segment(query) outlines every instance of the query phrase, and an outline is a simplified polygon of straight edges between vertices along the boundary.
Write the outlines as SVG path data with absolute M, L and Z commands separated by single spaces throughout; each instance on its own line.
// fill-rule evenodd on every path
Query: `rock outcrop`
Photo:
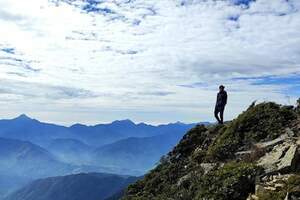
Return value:
M 276 175 L 271 175 L 263 176 L 256 185 L 255 190 L 255 194 L 251 194 L 247 199 L 248 200 L 262 200 L 266 199 L 279 200 L 299 200 L 300 198 L 300 176 L 296 174 L 285 174 L 283 175 L 280 174 Z
M 300 140 L 300 136 L 299 138 L 287 138 L 286 141 L 273 147 L 273 149 L 265 155 L 259 159 L 258 164 L 258 166 L 262 166 L 264 169 L 266 174 L 267 173 L 282 173 L 291 171 L 296 170 L 299 158 L 298 159 L 299 155 L 298 152 L 300 148 L 298 144 Z

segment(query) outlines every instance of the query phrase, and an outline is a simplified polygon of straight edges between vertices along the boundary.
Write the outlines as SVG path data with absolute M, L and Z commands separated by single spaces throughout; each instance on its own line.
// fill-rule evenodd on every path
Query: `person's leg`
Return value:
M 220 111 L 220 123 L 223 124 L 224 114 L 224 109 L 223 107 Z
M 218 123 L 221 123 L 221 121 L 218 115 L 219 111 L 219 108 L 218 110 L 216 106 L 214 113 L 216 120 L 217 118 Z

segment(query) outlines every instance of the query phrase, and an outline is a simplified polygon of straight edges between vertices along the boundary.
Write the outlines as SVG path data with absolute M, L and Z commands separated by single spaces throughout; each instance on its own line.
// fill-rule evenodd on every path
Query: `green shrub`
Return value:
M 260 168 L 256 167 L 254 164 L 233 162 L 224 165 L 224 167 L 214 171 L 210 172 L 202 178 L 199 182 L 199 189 L 197 194 L 196 199 L 212 199 L 233 200 L 246 199 L 250 192 L 254 192 L 255 188 L 255 179 L 256 175 L 260 172 Z
M 207 128 L 203 125 L 197 125 L 197 126 L 193 128 L 185 135 L 184 136 L 177 146 L 173 149 L 173 151 L 169 153 L 169 156 L 172 157 L 172 160 L 175 161 L 178 159 L 182 158 L 180 157 L 186 158 L 194 151 L 196 147 L 202 144 L 208 137 L 207 132 L 206 134 Z
M 254 143 L 266 140 L 274 139 L 280 135 L 284 129 L 286 127 L 290 124 L 292 120 L 296 119 L 296 115 L 294 111 L 288 107 L 281 106 L 274 103 L 271 102 L 267 103 L 262 103 L 255 106 L 251 106 L 236 119 L 231 122 L 224 131 L 216 140 L 214 144 L 210 146 L 208 153 L 208 159 L 215 159 L 219 160 L 230 159 L 234 154 L 240 147 L 249 147 L 253 143 Z
M 294 192 L 298 192 L 300 195 L 300 175 L 294 175 L 290 177 L 287 182 L 287 191 L 290 193 Z
M 184 188 L 178 189 L 176 185 L 179 179 L 187 174 L 196 167 L 189 157 L 194 151 L 196 147 L 207 141 L 208 137 L 208 133 L 206 127 L 202 125 L 198 125 L 192 129 L 186 134 L 175 148 L 166 156 L 162 158 L 160 163 L 155 169 L 150 171 L 144 178 L 143 180 L 139 181 L 134 184 L 130 185 L 127 190 L 125 199 L 139 200 L 139 198 L 150 199 L 168 199 L 168 197 L 173 197 L 177 195 L 181 196 L 180 198 L 186 197 L 188 195 Z M 204 156 L 205 152 L 201 155 Z

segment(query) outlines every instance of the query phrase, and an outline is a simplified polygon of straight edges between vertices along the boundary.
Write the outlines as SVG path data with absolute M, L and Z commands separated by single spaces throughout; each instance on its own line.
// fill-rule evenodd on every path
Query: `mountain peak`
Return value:
M 79 123 L 77 123 L 72 125 L 71 124 L 70 128 L 85 128 L 89 126 Z
M 129 119 L 124 119 L 126 120 L 117 120 L 112 122 L 112 124 L 117 125 L 135 125 L 135 123 Z
M 29 117 L 25 114 L 21 114 L 21 115 L 15 118 L 15 119 L 22 120 L 31 120 L 33 119 Z

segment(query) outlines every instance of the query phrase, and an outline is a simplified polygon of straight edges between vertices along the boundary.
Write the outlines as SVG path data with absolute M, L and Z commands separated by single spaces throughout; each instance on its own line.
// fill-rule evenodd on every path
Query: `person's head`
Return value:
M 219 91 L 224 91 L 225 87 L 226 86 L 220 85 L 219 87 Z

